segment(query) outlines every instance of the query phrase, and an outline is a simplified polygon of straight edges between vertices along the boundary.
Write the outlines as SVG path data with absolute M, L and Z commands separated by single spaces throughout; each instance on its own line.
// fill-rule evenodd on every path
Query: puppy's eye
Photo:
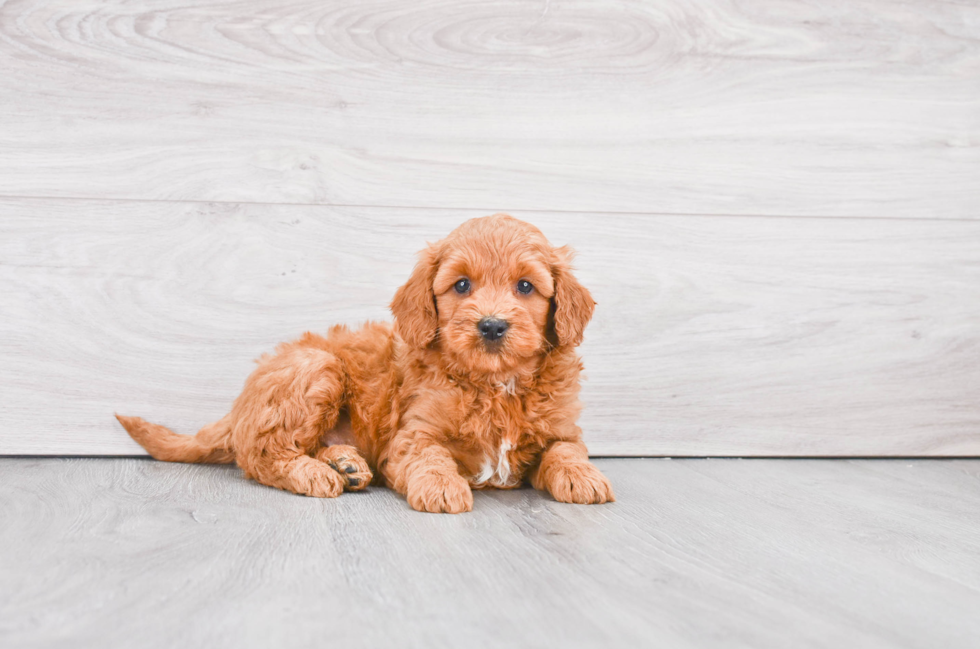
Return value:
M 520 280 L 517 284 L 517 290 L 521 293 L 526 295 L 530 293 L 533 289 L 533 285 L 529 281 L 525 280 Z
M 470 281 L 466 278 L 462 278 L 455 283 L 454 287 L 455 291 L 459 294 L 464 294 L 469 292 L 471 286 Z

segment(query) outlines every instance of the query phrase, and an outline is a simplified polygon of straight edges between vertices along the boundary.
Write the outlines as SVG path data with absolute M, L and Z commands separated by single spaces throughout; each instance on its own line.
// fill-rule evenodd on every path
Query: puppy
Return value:
M 188 437 L 135 417 L 116 416 L 127 432 L 155 458 L 167 461 L 239 464 L 247 476 L 263 484 L 308 496 L 331 497 L 365 488 L 374 476 L 407 498 L 409 505 L 418 511 L 458 513 L 472 510 L 472 488 L 515 488 L 526 479 L 561 502 L 588 504 L 615 500 L 610 483 L 590 461 L 577 424 L 580 362 L 575 351 L 596 306 L 589 292 L 571 275 L 569 249 L 552 247 L 538 228 L 504 214 L 468 220 L 443 240 L 424 248 L 409 280 L 397 291 L 391 304 L 395 325 L 369 323 L 357 331 L 335 325 L 326 337 L 309 333 L 261 358 L 229 414 Z

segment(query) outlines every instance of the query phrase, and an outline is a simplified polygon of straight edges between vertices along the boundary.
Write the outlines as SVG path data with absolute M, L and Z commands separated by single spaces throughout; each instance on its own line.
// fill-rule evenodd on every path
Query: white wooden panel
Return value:
M 312 0 L 237 0 L 128 2 L 93 0 L 7 0 L 0 8 L 0 195 L 63 196 L 445 207 L 681 213 L 976 218 L 980 199 L 980 8 L 977 3 L 785 0 L 730 2 L 555 0 L 416 0 L 411 2 Z
M 538 224 L 555 243 L 577 246 L 579 275 L 600 303 L 583 349 L 589 379 L 585 385 L 583 427 L 596 455 L 980 455 L 980 221 L 660 216 L 521 212 L 516 215 Z M 111 418 L 114 411 L 145 416 L 187 433 L 225 413 L 257 355 L 306 329 L 324 330 L 329 324 L 388 318 L 386 305 L 411 268 L 415 251 L 477 211 L 154 202 L 9 199 L 0 201 L 0 387 L 3 415 L 0 425 L 0 454 L 107 454 L 140 452 Z

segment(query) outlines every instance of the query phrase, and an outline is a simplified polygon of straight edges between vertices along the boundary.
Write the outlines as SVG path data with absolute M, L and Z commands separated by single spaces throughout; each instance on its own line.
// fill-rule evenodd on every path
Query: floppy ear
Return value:
M 437 333 L 438 317 L 432 286 L 438 265 L 438 251 L 434 245 L 430 245 L 420 253 L 418 261 L 408 281 L 397 290 L 391 303 L 390 308 L 395 318 L 395 331 L 410 345 L 420 348 L 426 347 L 433 342 Z
M 555 256 L 552 266 L 555 289 L 552 299 L 552 309 L 553 329 L 559 347 L 578 346 L 582 341 L 584 330 L 591 318 L 596 304 L 588 290 L 572 275 L 570 262 L 574 252 L 567 246 L 554 249 Z

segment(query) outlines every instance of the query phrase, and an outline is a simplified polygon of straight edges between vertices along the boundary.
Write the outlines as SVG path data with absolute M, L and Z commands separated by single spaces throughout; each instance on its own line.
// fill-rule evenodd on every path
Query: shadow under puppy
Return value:
M 125 428 L 155 459 L 180 462 L 237 463 L 249 477 L 263 484 L 310 496 L 329 497 L 368 486 L 373 470 L 419 511 L 457 513 L 472 510 L 472 488 L 514 488 L 527 477 L 535 488 L 548 490 L 561 503 L 603 503 L 614 499 L 610 483 L 589 460 L 577 421 L 581 361 L 575 351 L 596 306 L 589 292 L 571 275 L 569 248 L 553 248 L 538 228 L 504 214 L 466 221 L 443 240 L 425 248 L 408 282 L 397 291 L 391 305 L 396 324 L 369 323 L 355 332 L 338 325 L 325 337 L 309 333 L 261 358 L 229 414 L 188 437 L 135 417 L 116 416 Z

